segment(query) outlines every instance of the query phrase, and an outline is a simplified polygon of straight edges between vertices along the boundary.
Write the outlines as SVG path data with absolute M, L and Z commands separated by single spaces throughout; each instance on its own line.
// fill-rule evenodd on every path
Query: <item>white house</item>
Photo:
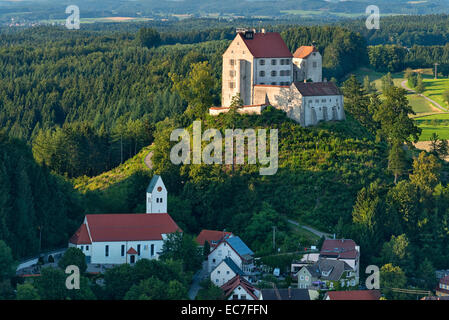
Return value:
M 231 236 L 231 237 L 223 239 L 211 252 L 208 256 L 208 272 L 210 273 L 226 258 L 230 258 L 242 271 L 246 273 L 251 272 L 254 266 L 253 261 L 253 256 L 254 254 L 241 239 L 237 236 Z
M 76 247 L 82 250 L 86 256 L 88 263 L 97 264 L 119 264 L 128 263 L 132 264 L 141 259 L 158 259 L 164 243 L 168 235 L 181 230 L 166 211 L 167 196 L 167 192 L 160 176 L 156 175 L 152 179 L 147 191 L 147 213 L 143 214 L 90 214 L 85 216 L 83 223 L 73 236 L 69 239 L 69 247 Z
M 222 286 L 221 287 L 224 293 L 225 298 L 228 300 L 261 300 L 263 299 L 261 291 L 250 283 L 245 279 L 241 276 L 237 275 L 232 279 Z
M 247 280 L 244 272 L 235 264 L 233 260 L 227 257 L 217 265 L 210 275 L 211 282 L 215 285 L 221 287 L 236 276 L 239 275 Z

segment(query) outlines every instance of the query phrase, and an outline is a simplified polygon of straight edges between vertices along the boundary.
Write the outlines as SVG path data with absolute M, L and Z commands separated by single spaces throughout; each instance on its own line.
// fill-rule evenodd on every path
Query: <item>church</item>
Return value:
M 146 214 L 92 214 L 86 215 L 82 224 L 69 241 L 69 247 L 76 247 L 83 251 L 89 264 L 121 264 L 126 263 L 133 264 L 141 259 L 158 259 L 164 242 L 169 234 L 182 231 L 167 212 L 167 191 L 160 175 L 154 175 L 146 191 Z
M 288 117 L 305 126 L 316 125 L 319 121 L 345 120 L 345 115 L 343 103 L 343 95 L 335 84 L 322 79 L 322 57 L 315 46 L 303 46 L 299 48 L 292 54 L 279 33 L 252 30 L 242 29 L 237 29 L 237 35 L 223 55 L 222 92 L 222 106 L 209 108 L 209 114 L 214 115 L 228 112 L 233 98 L 239 94 L 243 104 L 238 110 L 239 113 L 260 114 L 265 107 L 269 105 L 286 112 Z

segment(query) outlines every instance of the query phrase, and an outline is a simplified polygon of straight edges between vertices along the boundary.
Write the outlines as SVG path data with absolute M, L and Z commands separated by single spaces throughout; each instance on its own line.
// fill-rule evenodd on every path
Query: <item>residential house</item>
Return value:
M 355 290 L 353 291 L 330 291 L 326 292 L 324 299 L 325 300 L 378 300 L 381 298 L 381 294 L 379 290 Z
M 203 247 L 205 242 L 209 242 L 210 247 L 212 251 L 217 245 L 219 243 L 225 238 L 233 236 L 234 235 L 230 232 L 223 231 L 207 230 L 202 230 L 198 236 L 197 235 L 196 242 L 197 242 L 199 246 Z
M 355 273 L 355 281 L 358 285 L 359 281 L 360 255 L 360 248 L 353 240 L 347 239 L 329 239 L 324 241 L 320 251 L 320 259 L 327 259 L 344 261 L 346 263 L 352 268 Z
M 353 287 L 358 284 L 355 280 L 355 275 L 354 271 L 346 262 L 338 260 L 320 259 L 317 263 L 302 267 L 296 276 L 298 280 L 298 288 L 303 289 L 332 289 L 340 287 Z
M 436 289 L 436 295 L 440 297 L 445 296 L 449 296 L 449 275 L 446 276 L 440 279 L 438 286 Z
M 262 300 L 262 294 L 260 290 L 255 287 L 248 281 L 241 276 L 237 275 L 232 279 L 222 286 L 220 287 L 223 291 L 226 300 Z
M 226 257 L 222 262 L 218 264 L 216 268 L 211 272 L 210 277 L 212 283 L 217 286 L 221 287 L 236 276 L 239 275 L 247 280 L 248 279 L 244 272 L 237 266 L 231 258 Z
M 248 247 L 238 236 L 231 236 L 231 237 L 223 239 L 211 252 L 208 257 L 208 270 L 209 274 L 213 270 L 227 257 L 234 261 L 235 264 L 246 274 L 251 273 L 254 267 L 254 261 L 253 257 L 254 253 Z
M 311 300 L 311 297 L 309 293 L 309 290 L 305 289 L 292 288 L 284 289 L 272 288 L 274 289 L 262 289 L 262 294 L 263 300 Z

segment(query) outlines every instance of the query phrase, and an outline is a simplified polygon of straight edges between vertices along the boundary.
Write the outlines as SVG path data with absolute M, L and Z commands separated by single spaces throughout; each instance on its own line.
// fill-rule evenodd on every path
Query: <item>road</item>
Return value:
M 144 161 L 147 167 L 152 170 L 153 168 L 153 164 L 151 159 L 153 155 L 153 151 L 150 151 L 145 158 Z
M 197 272 L 194 276 L 193 281 L 190 287 L 188 294 L 190 300 L 195 300 L 196 296 L 197 295 L 199 290 L 201 289 L 200 282 L 206 278 L 208 274 L 207 269 L 207 261 L 204 261 L 203 264 L 202 269 Z
M 442 111 L 447 112 L 448 110 L 435 101 L 426 96 L 422 94 L 417 94 L 417 95 L 422 97 L 434 105 L 434 106 Z M 416 95 L 416 91 L 412 89 L 410 89 L 407 85 L 407 80 L 405 80 L 401 82 L 401 86 L 406 90 L 412 93 L 415 93 Z
M 295 221 L 290 219 L 287 220 L 289 223 L 302 228 L 312 233 L 321 238 L 322 237 L 324 236 L 326 240 L 327 239 L 332 239 L 333 237 L 333 236 L 327 233 L 322 232 L 318 230 L 308 226 L 302 225 Z

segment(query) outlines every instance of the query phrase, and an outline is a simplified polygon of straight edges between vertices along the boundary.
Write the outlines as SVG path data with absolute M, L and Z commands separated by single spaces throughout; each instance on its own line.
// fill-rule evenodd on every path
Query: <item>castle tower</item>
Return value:
M 146 214 L 161 213 L 167 213 L 167 191 L 161 177 L 158 175 L 154 175 L 147 189 L 146 194 Z

